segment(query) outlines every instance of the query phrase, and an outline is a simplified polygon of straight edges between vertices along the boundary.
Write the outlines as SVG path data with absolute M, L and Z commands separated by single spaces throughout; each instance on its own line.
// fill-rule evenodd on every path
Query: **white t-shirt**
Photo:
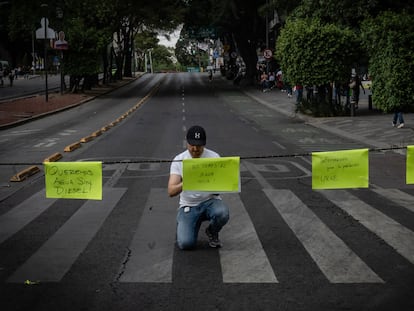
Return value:
M 183 191 L 182 191 L 180 194 L 180 199 L 179 203 L 180 207 L 187 206 L 196 206 L 203 202 L 212 198 L 220 198 L 219 196 L 208 192 Z M 192 159 L 191 155 L 188 150 L 187 150 L 176 156 L 171 164 L 170 170 L 170 174 L 180 175 L 182 178 L 183 174 L 183 165 L 182 160 L 187 159 Z M 205 148 L 200 158 L 216 158 L 221 156 L 219 154 L 211 150 Z

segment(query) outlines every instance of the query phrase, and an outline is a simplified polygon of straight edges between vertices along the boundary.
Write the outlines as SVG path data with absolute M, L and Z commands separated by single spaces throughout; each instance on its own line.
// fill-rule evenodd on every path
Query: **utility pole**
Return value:
M 34 39 L 35 35 L 35 31 L 32 31 L 32 59 L 33 71 L 33 75 L 37 74 L 36 73 L 36 67 L 35 54 Z
M 266 15 L 265 19 L 266 27 L 266 49 L 269 49 L 269 29 L 268 12 L 269 0 L 266 0 Z M 266 72 L 269 73 L 269 60 L 267 60 L 266 63 Z
M 45 99 L 47 103 L 48 101 L 48 82 L 47 63 L 47 47 L 48 49 L 47 42 L 47 35 L 48 21 L 47 17 L 48 5 L 46 4 L 41 4 L 41 8 L 45 8 L 44 27 L 44 61 L 45 81 Z
M 153 49 L 151 49 L 153 48 L 149 49 L 149 53 L 150 67 L 152 75 L 154 73 L 153 68 L 152 52 Z
M 63 58 L 64 54 L 63 55 L 63 50 L 60 50 L 60 67 L 59 65 L 60 73 L 60 93 L 62 96 L 64 89 L 64 69 L 63 71 L 64 62 Z M 62 31 L 63 27 L 63 10 L 59 5 L 56 10 L 56 15 L 58 19 L 60 22 L 60 26 L 61 30 L 59 31 Z
M 266 15 L 265 19 L 266 27 L 266 47 L 268 50 L 269 46 L 269 29 L 268 12 L 269 0 L 266 0 Z

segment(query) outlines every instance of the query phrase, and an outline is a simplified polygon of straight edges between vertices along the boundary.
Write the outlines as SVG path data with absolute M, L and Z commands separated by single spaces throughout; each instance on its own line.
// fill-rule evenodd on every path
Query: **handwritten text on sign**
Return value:
M 240 168 L 240 157 L 223 157 L 221 158 L 201 158 L 187 159 L 183 160 L 183 190 L 189 191 L 222 192 L 239 192 Z
M 368 149 L 358 149 L 356 150 L 347 150 L 331 152 L 316 152 L 312 153 L 312 189 L 327 189 L 350 188 L 368 188 L 369 178 L 368 153 Z
M 102 200 L 102 162 L 44 162 L 45 173 L 46 193 L 46 198 L 86 199 Z
M 414 184 L 414 146 L 407 146 L 406 165 L 406 183 L 409 184 Z

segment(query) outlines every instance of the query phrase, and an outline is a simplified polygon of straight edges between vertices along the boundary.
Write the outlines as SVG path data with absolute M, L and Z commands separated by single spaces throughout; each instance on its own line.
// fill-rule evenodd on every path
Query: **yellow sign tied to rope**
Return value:
M 328 152 L 316 152 L 312 153 L 312 189 L 330 189 L 353 188 L 368 188 L 369 184 L 369 172 L 368 149 L 358 149 L 354 150 L 347 150 Z
M 235 192 L 240 192 L 240 157 L 223 157 L 219 158 L 196 158 L 183 160 L 183 190 L 187 191 L 214 192 L 214 193 Z
M 85 199 L 102 200 L 102 162 L 44 162 L 45 173 L 46 195 L 47 198 L 78 199 Z
M 407 146 L 406 163 L 406 183 L 409 184 L 414 184 L 414 146 Z

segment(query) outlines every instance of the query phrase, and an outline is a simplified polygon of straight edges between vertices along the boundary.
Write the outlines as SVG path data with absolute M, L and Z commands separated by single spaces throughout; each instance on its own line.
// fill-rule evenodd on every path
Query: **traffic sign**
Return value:
M 41 25 L 42 27 L 36 30 L 36 39 L 54 39 L 55 37 L 55 31 L 51 28 L 49 28 L 49 22 L 47 18 L 42 18 L 41 21 Z M 45 30 L 46 27 L 46 32 Z

